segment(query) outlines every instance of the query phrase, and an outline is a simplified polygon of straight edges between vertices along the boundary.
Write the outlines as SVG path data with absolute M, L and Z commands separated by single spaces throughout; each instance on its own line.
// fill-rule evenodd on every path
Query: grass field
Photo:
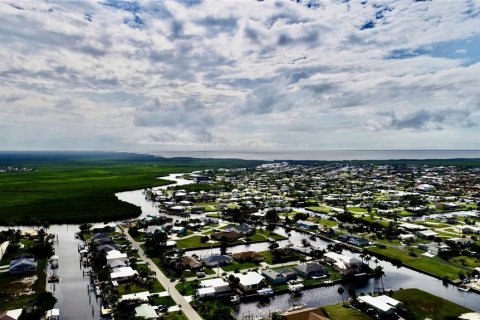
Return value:
M 416 289 L 404 289 L 394 292 L 393 298 L 403 302 L 410 312 L 410 313 L 406 320 L 417 320 L 429 318 L 432 319 L 453 319 L 464 313 L 471 312 L 471 310 L 439 297 L 435 296 L 423 291 Z
M 342 303 L 338 304 L 326 306 L 324 308 L 328 314 L 330 320 L 342 320 L 346 319 L 351 320 L 369 320 L 373 319 L 373 318 L 369 316 L 351 308 L 343 306 Z
M 417 257 L 413 257 L 409 255 L 408 251 L 401 250 L 390 247 L 386 249 L 376 248 L 378 247 L 373 247 L 368 249 L 369 251 L 383 255 L 389 258 L 398 259 L 402 261 L 404 265 L 408 265 L 431 273 L 441 277 L 445 276 L 452 280 L 458 279 L 460 270 L 461 271 L 465 272 L 469 269 L 459 267 L 448 262 L 442 259 L 437 256 L 431 258 L 420 255 L 424 252 L 420 250 L 415 250 Z
M 72 223 L 109 221 L 135 217 L 140 214 L 140 208 L 118 200 L 114 194 L 118 192 L 157 186 L 168 183 L 157 179 L 156 177 L 176 172 L 188 172 L 205 168 L 244 166 L 252 166 L 258 163 L 254 161 L 232 160 L 219 160 L 180 158 L 165 159 L 151 156 L 122 153 L 86 153 L 82 152 L 62 153 L 9 153 L 1 152 L 0 157 L 0 166 L 27 167 L 36 169 L 31 172 L 5 173 L 0 175 L 0 224 L 9 225 L 51 223 Z

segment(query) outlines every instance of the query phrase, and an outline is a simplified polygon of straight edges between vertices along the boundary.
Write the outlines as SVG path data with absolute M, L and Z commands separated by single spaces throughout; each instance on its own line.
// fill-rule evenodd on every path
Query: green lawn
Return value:
M 234 260 L 233 261 L 231 264 L 224 266 L 221 267 L 221 269 L 227 272 L 233 271 L 236 269 L 242 270 L 247 269 L 251 269 L 258 268 L 260 265 L 256 263 L 252 262 L 244 262 L 240 263 Z
M 122 153 L 91 153 L 82 152 L 60 153 L 39 153 L 31 152 L 20 154 L 0 154 L 0 166 L 22 166 L 35 168 L 37 171 L 2 174 L 0 181 L 0 224 L 30 224 L 47 221 L 51 223 L 72 223 L 109 221 L 135 217 L 141 213 L 139 207 L 118 200 L 114 194 L 118 192 L 162 185 L 170 182 L 157 179 L 157 177 L 174 172 L 187 172 L 207 167 L 219 167 L 250 166 L 257 165 L 257 161 L 195 159 L 168 159 L 151 156 Z
M 175 312 L 164 314 L 162 317 L 163 320 L 188 320 L 188 318 L 186 317 L 182 311 L 178 311 L 180 312 Z
M 310 207 L 306 207 L 306 209 L 314 212 L 323 213 L 328 213 L 330 212 L 330 208 L 323 206 L 308 206 Z
M 454 280 L 459 278 L 459 272 L 461 271 L 465 272 L 469 269 L 459 267 L 452 264 L 436 256 L 432 258 L 426 257 L 420 254 L 424 252 L 416 249 L 414 250 L 417 254 L 417 257 L 413 257 L 409 255 L 408 251 L 401 250 L 390 247 L 386 249 L 382 249 L 377 247 L 373 247 L 368 249 L 369 251 L 383 255 L 390 258 L 398 259 L 402 261 L 404 265 L 409 265 L 426 271 L 434 274 L 440 277 L 447 276 L 450 280 Z
M 175 286 L 179 293 L 185 296 L 189 296 L 194 294 L 195 288 L 194 282 L 186 282 L 182 283 L 180 282 Z
M 217 246 L 221 243 L 217 242 L 215 244 L 207 243 L 209 242 L 202 243 L 200 239 L 201 239 L 201 236 L 196 235 L 191 237 L 182 239 L 176 241 L 178 249 L 179 248 L 185 248 L 204 247 Z
M 155 306 L 161 305 L 169 307 L 176 305 L 176 304 L 172 297 L 170 296 L 167 296 L 163 297 L 157 297 L 153 298 L 153 305 L 157 305 Z
M 425 292 L 418 289 L 405 289 L 394 292 L 393 298 L 403 302 L 410 312 L 410 313 L 406 320 L 422 320 L 427 318 L 434 319 L 453 319 L 464 313 L 471 312 L 471 310 L 444 299 Z
M 346 319 L 351 320 L 369 320 L 373 319 L 373 318 L 369 316 L 351 308 L 343 306 L 341 302 L 340 304 L 331 305 L 323 307 L 328 314 L 330 320 L 344 320 Z
M 358 207 L 348 207 L 347 209 L 352 212 L 355 213 L 367 213 L 368 211 L 367 209 Z

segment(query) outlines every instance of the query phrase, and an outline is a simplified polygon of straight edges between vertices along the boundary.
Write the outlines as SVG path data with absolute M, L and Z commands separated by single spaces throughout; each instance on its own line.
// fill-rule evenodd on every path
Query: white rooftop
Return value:
M 110 276 L 112 280 L 115 279 L 127 277 L 131 277 L 137 274 L 138 274 L 138 272 L 130 267 L 121 267 L 112 272 Z
M 209 287 L 213 287 L 213 288 L 222 286 L 229 285 L 224 279 L 220 278 L 212 278 L 214 279 L 209 279 L 201 281 L 200 283 L 200 287 L 208 288 Z
M 150 292 L 148 291 L 144 291 L 146 292 L 141 292 L 137 293 L 122 295 L 123 296 L 119 299 L 120 301 L 127 300 L 132 300 L 139 299 L 143 301 L 148 301 L 148 297 L 150 296 Z
M 385 295 L 374 297 L 367 295 L 366 296 L 362 296 L 358 297 L 358 300 L 376 308 L 377 309 L 386 312 L 400 304 L 401 304 L 401 302 L 390 297 Z
M 128 255 L 117 250 L 112 250 L 108 252 L 107 251 L 106 257 L 107 261 L 109 260 L 122 259 L 129 258 L 126 256 Z
M 244 285 L 245 286 L 249 286 L 257 284 L 261 282 L 264 278 L 263 276 L 256 272 L 247 272 L 246 274 L 242 274 L 242 273 L 234 275 L 240 280 L 240 284 Z

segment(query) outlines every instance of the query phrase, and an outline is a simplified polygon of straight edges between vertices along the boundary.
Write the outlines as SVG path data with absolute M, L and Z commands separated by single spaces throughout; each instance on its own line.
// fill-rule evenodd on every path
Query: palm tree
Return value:
M 365 261 L 367 262 L 367 266 L 369 267 L 369 263 L 372 259 L 372 257 L 371 256 L 367 254 L 366 256 L 365 254 Z
M 344 303 L 344 299 L 343 295 L 344 291 L 345 291 L 343 287 L 338 287 L 337 291 L 341 296 L 342 300 L 342 304 L 346 304 Z

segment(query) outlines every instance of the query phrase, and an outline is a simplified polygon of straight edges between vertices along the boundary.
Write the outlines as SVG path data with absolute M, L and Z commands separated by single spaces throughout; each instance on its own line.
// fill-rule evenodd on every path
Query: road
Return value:
M 203 320 L 200 316 L 192 307 L 189 303 L 178 291 L 175 286 L 178 282 L 171 282 L 156 265 L 151 259 L 146 256 L 144 252 L 139 243 L 134 240 L 128 233 L 128 228 L 126 228 L 124 233 L 132 244 L 133 248 L 138 250 L 139 256 L 144 262 L 148 263 L 152 271 L 156 272 L 156 277 L 162 285 L 170 294 L 172 298 L 181 308 L 186 317 L 190 320 Z

